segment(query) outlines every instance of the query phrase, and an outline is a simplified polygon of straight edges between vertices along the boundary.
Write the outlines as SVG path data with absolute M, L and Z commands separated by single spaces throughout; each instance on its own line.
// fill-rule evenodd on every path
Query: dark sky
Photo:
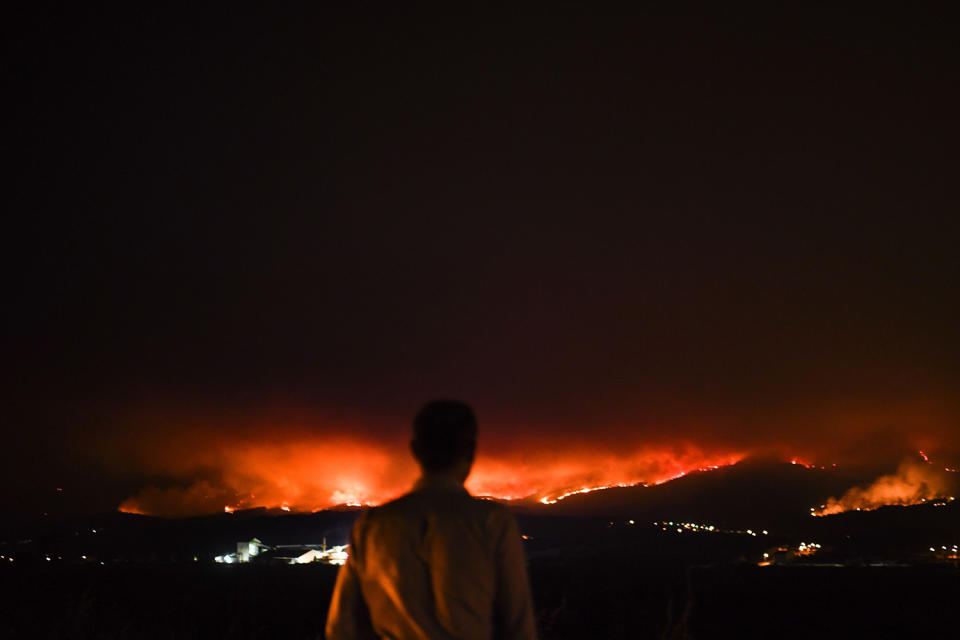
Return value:
M 476 404 L 491 452 L 509 457 L 555 440 L 605 451 L 691 443 L 705 450 L 742 451 L 771 447 L 827 456 L 923 446 L 951 455 L 960 452 L 960 367 L 957 151 L 960 141 L 957 26 L 933 4 L 866 13 L 806 1 L 763 14 L 683 6 L 625 12 L 559 4 L 443 9 L 371 3 L 203 13 L 158 9 L 21 11 L 6 28 L 8 189 L 5 243 L 4 508 L 30 511 L 49 503 L 51 487 L 69 485 L 75 510 L 110 508 L 144 486 L 223 478 L 218 456 L 183 463 L 182 449 L 227 450 L 232 444 L 338 438 L 397 443 L 418 403 L 434 396 L 460 396 Z

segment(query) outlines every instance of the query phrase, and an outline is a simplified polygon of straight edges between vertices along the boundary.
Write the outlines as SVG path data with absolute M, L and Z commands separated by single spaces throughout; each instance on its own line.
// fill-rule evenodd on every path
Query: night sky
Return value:
M 806 1 L 765 14 L 683 6 L 625 12 L 553 3 L 479 8 L 335 2 L 242 14 L 158 8 L 25 10 L 10 16 L 3 42 L 8 92 L 5 249 L 2 510 L 19 514 L 109 511 L 136 494 L 165 513 L 202 512 L 253 489 L 323 507 L 341 484 L 377 501 L 413 479 L 405 447 L 411 417 L 420 403 L 434 397 L 460 397 L 474 404 L 482 426 L 478 478 L 506 478 L 517 493 L 552 489 L 550 477 L 635 481 L 681 466 L 758 454 L 832 462 L 891 461 L 921 447 L 951 464 L 960 462 L 960 307 L 958 300 L 960 48 L 955 26 L 932 4 L 866 13 Z

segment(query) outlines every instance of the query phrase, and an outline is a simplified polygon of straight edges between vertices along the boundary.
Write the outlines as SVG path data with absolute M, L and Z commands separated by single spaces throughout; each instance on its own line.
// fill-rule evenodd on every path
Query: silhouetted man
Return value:
M 492 501 L 473 498 L 462 486 L 471 469 L 476 446 L 477 423 L 470 407 L 457 401 L 428 402 L 416 415 L 411 449 L 423 473 L 410 493 L 364 513 L 352 528 L 348 560 L 339 573 L 328 616 L 326 632 L 329 640 L 364 638 L 415 639 L 535 639 L 535 628 L 524 554 L 516 521 L 506 508 Z

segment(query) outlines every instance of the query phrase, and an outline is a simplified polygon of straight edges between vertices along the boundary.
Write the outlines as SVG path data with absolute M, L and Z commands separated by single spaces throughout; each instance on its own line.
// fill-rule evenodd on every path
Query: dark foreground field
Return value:
M 582 554 L 577 557 L 546 556 L 531 559 L 531 572 L 541 638 L 955 638 L 960 637 L 960 573 L 950 567 L 868 567 L 852 568 L 720 566 L 681 567 L 647 557 Z M 4 567 L 0 574 L 2 580 L 0 638 L 144 638 L 311 639 L 322 637 L 326 609 L 337 570 L 331 566 L 93 565 L 48 565 L 29 567 Z

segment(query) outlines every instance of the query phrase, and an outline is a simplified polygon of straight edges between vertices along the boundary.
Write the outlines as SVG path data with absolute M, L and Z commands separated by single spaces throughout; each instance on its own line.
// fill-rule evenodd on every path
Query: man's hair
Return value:
M 437 400 L 426 403 L 417 413 L 413 422 L 413 440 L 411 444 L 414 455 L 424 470 L 428 472 L 442 472 L 450 469 L 463 460 L 472 461 L 476 449 L 477 423 L 470 405 L 454 400 Z

